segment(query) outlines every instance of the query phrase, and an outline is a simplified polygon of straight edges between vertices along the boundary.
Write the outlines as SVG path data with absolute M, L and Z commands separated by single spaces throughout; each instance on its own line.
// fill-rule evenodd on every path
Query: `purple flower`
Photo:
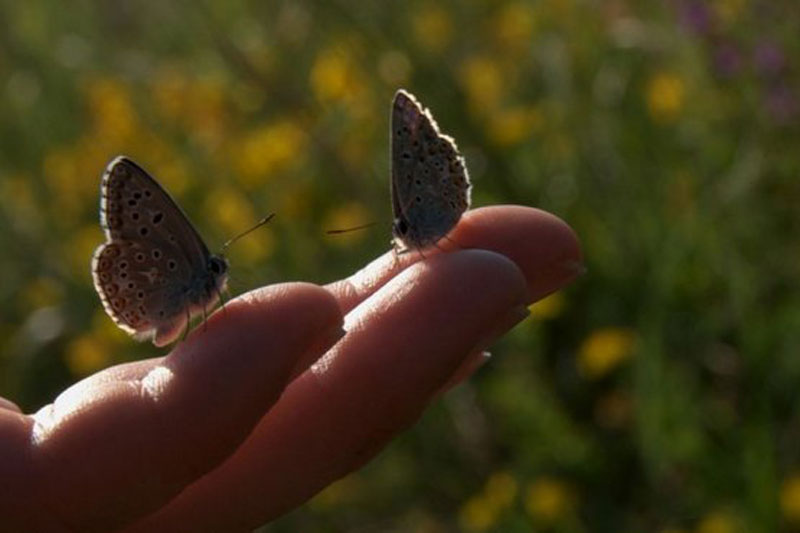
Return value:
M 679 18 L 682 26 L 698 34 L 705 34 L 710 31 L 712 22 L 710 9 L 705 2 L 689 0 L 687 0 L 680 3 L 680 11 Z
M 718 46 L 714 52 L 713 62 L 717 71 L 722 77 L 729 78 L 734 76 L 741 71 L 743 61 L 742 55 L 737 47 L 731 43 L 723 43 Z
M 754 60 L 757 71 L 763 75 L 773 75 L 778 73 L 785 67 L 785 57 L 783 51 L 776 43 L 769 41 L 765 41 L 758 45 L 754 53 Z
M 798 109 L 798 100 L 794 92 L 790 87 L 784 84 L 780 84 L 769 89 L 766 96 L 764 104 L 767 112 L 777 124 L 785 124 L 791 121 L 797 115 Z

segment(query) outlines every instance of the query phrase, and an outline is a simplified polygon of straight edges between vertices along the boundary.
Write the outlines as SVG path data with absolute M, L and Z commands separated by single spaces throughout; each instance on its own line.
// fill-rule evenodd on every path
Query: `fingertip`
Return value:
M 467 212 L 454 232 L 453 239 L 465 246 L 486 247 L 507 257 L 517 264 L 526 277 L 528 288 L 528 301 L 535 301 L 565 286 L 583 273 L 583 256 L 579 239 L 572 228 L 556 215 L 535 208 L 513 205 L 502 205 L 480 208 Z
M 17 404 L 5 398 L 0 397 L 0 410 L 11 411 L 15 413 L 21 413 L 21 410 Z
M 211 317 L 206 326 L 200 326 L 181 344 L 150 374 L 164 374 L 164 368 L 174 376 L 173 382 L 153 389 L 163 404 L 174 402 L 174 412 L 192 421 L 197 415 L 196 408 L 205 405 L 207 419 L 218 417 L 220 425 L 239 425 L 245 429 L 257 419 L 278 398 L 298 367 L 317 359 L 335 342 L 332 331 L 340 330 L 343 319 L 335 298 L 326 290 L 313 284 L 291 282 L 264 287 L 247 293 L 233 300 Z
M 391 280 L 348 314 L 348 335 L 313 368 L 317 378 L 328 383 L 346 397 L 355 395 L 370 396 L 365 390 L 381 389 L 386 397 L 396 390 L 400 395 L 408 393 L 405 384 L 418 383 L 413 399 L 418 399 L 420 390 L 434 391 L 451 375 L 465 353 L 469 352 L 487 335 L 493 332 L 496 323 L 512 310 L 524 303 L 527 292 L 526 279 L 516 264 L 503 255 L 488 250 L 470 249 L 436 256 L 411 266 Z M 403 396 L 403 400 L 395 402 L 398 408 L 411 400 Z M 405 418 L 414 409 L 402 411 Z M 366 356 L 353 356 L 355 350 Z
M 428 260 L 416 263 L 408 269 L 408 276 L 418 276 L 418 272 L 430 270 L 432 274 L 429 283 L 445 282 L 450 279 L 458 279 L 461 292 L 472 301 L 474 307 L 490 305 L 490 302 L 480 303 L 480 299 L 490 297 L 496 300 L 496 305 L 502 309 L 522 303 L 527 289 L 527 282 L 524 274 L 516 263 L 506 256 L 493 250 L 481 249 L 467 249 L 450 253 L 436 255 Z
M 216 357 L 221 353 L 246 354 L 271 350 L 273 356 L 290 358 L 298 353 L 286 346 L 287 339 L 292 344 L 318 336 L 323 336 L 330 330 L 342 324 L 343 318 L 336 300 L 326 289 L 310 283 L 290 282 L 260 288 L 244 294 L 229 302 L 210 317 L 207 323 L 197 327 L 185 342 L 178 345 L 168 359 L 186 359 L 197 363 L 197 359 L 207 356 Z M 272 349 L 279 341 L 282 345 L 282 350 Z

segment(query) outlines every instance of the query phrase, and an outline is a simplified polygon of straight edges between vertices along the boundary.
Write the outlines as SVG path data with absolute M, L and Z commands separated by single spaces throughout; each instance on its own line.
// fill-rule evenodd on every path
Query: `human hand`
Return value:
M 248 531 L 300 505 L 330 483 L 365 464 L 397 434 L 413 424 L 433 398 L 470 375 L 485 359 L 482 350 L 526 315 L 526 305 L 566 285 L 580 273 L 582 257 L 573 232 L 557 218 L 532 208 L 498 206 L 467 211 L 450 238 L 465 249 L 444 254 L 432 249 L 424 261 L 414 251 L 396 258 L 389 252 L 349 278 L 323 288 L 305 283 L 287 283 L 260 288 L 229 302 L 167 356 L 112 367 L 79 382 L 33 416 L 22 415 L 13 403 L 0 399 L 0 514 L 2 531 Z

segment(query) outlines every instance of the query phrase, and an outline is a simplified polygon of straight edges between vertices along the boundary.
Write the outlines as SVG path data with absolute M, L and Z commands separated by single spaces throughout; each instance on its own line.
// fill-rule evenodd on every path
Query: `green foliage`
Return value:
M 390 205 L 388 195 L 389 103 L 398 86 L 414 92 L 462 147 L 475 185 L 475 204 L 518 203 L 553 211 L 571 224 L 582 240 L 588 273 L 571 288 L 532 307 L 533 317 L 493 348 L 494 358 L 473 380 L 453 391 L 375 461 L 266 531 L 696 531 L 700 532 L 773 531 L 800 525 L 800 408 L 796 391 L 800 376 L 800 248 L 791 236 L 798 228 L 800 87 L 796 5 L 789 1 L 758 3 L 746 0 L 647 2 L 625 0 L 337 2 L 229 1 L 190 2 L 98 1 L 58 2 L 0 3 L 0 250 L 0 339 L 0 393 L 34 410 L 71 383 L 100 368 L 152 354 L 152 347 L 135 345 L 106 318 L 90 283 L 89 257 L 102 238 L 97 222 L 99 175 L 111 157 L 125 152 L 151 171 L 178 199 L 213 248 L 269 211 L 279 213 L 274 223 L 232 248 L 233 292 L 284 279 L 336 280 L 387 249 Z M 379 220 L 375 230 L 328 238 L 323 230 Z

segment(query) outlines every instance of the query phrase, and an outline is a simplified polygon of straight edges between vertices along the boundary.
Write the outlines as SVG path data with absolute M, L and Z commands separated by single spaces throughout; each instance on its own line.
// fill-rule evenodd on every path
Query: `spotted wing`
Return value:
M 470 183 L 464 160 L 451 137 L 442 134 L 431 114 L 408 92 L 399 90 L 395 96 L 392 112 L 392 180 L 391 189 L 394 218 L 405 221 L 408 230 L 405 236 L 398 236 L 404 245 L 417 248 L 436 243 L 452 229 L 470 204 Z
M 92 263 L 92 272 L 96 289 L 109 316 L 123 329 L 138 339 L 176 337 L 164 334 L 185 324 L 188 319 L 187 312 L 186 290 L 196 278 L 207 274 L 208 249 L 185 215 L 164 189 L 145 171 L 130 159 L 120 156 L 111 162 L 104 173 L 101 188 L 101 224 L 104 228 L 107 241 L 96 250 Z

